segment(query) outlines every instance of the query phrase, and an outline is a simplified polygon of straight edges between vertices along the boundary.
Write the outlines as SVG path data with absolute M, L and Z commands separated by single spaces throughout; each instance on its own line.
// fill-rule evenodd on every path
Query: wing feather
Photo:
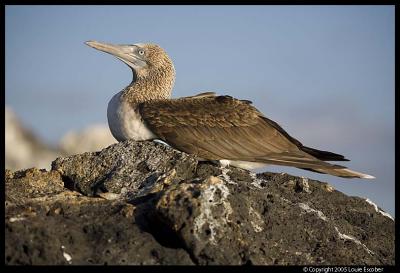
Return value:
M 161 139 L 176 148 L 187 153 L 195 154 L 204 159 L 215 160 L 223 159 L 248 161 L 282 165 L 289 165 L 302 168 L 344 168 L 343 166 L 328 164 L 301 150 L 302 144 L 287 133 L 276 123 L 263 116 L 249 101 L 243 101 L 227 96 L 216 96 L 212 92 L 194 96 L 177 99 L 144 102 L 140 106 L 140 112 L 144 120 L 151 130 Z

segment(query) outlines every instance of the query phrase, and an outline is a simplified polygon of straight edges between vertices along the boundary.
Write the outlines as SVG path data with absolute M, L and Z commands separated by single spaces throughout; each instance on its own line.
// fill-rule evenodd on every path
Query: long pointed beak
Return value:
M 146 63 L 142 60 L 139 59 L 134 53 L 134 45 L 116 45 L 108 43 L 103 43 L 95 41 L 88 41 L 84 43 L 91 47 L 96 49 L 110 54 L 116 57 L 125 63 L 129 66 L 135 69 L 141 68 L 145 66 Z

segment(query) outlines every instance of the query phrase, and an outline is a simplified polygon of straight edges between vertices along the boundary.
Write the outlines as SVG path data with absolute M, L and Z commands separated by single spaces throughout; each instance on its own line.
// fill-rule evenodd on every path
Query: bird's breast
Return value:
M 141 116 L 137 108 L 131 104 L 121 99 L 122 91 L 113 96 L 108 105 L 107 112 L 108 123 L 110 130 L 113 136 L 119 141 L 130 139 L 139 140 L 137 141 L 146 140 L 150 140 L 158 137 L 145 125 Z

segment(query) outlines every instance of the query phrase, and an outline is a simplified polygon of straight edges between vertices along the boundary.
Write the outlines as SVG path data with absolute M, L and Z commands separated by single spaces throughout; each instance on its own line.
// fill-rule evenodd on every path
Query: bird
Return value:
M 153 43 L 117 44 L 105 43 L 92 40 L 85 42 L 88 46 L 112 55 L 127 65 L 132 71 L 133 78 L 131 83 L 121 91 L 115 94 L 108 103 L 107 117 L 110 130 L 115 139 L 120 142 L 130 139 L 138 141 L 148 141 L 159 140 L 182 152 L 195 155 L 201 160 L 219 163 L 222 167 L 231 166 L 247 170 L 251 170 L 270 165 L 290 166 L 314 172 L 346 178 L 357 178 L 374 179 L 374 176 L 355 171 L 340 165 L 332 164 L 326 161 L 350 161 L 342 155 L 305 146 L 299 141 L 290 135 L 277 123 L 267 117 L 254 106 L 251 101 L 238 99 L 228 95 L 219 95 L 210 91 L 191 96 L 176 98 L 171 98 L 172 91 L 175 80 L 175 70 L 173 62 L 164 49 L 158 45 Z

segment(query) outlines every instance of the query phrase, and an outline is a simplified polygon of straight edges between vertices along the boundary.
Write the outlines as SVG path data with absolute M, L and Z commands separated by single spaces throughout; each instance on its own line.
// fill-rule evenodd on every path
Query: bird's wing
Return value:
M 204 159 L 213 160 L 225 159 L 258 162 L 281 165 L 286 165 L 304 168 L 312 168 L 319 167 L 334 168 L 343 167 L 323 162 L 299 149 L 300 142 L 290 136 L 276 123 L 263 116 L 256 108 L 252 106 L 250 101 L 240 100 L 227 96 L 212 96 L 189 97 L 177 99 L 150 101 L 142 103 L 139 108 L 142 118 L 152 131 L 162 140 L 174 147 L 187 153 L 195 154 Z

